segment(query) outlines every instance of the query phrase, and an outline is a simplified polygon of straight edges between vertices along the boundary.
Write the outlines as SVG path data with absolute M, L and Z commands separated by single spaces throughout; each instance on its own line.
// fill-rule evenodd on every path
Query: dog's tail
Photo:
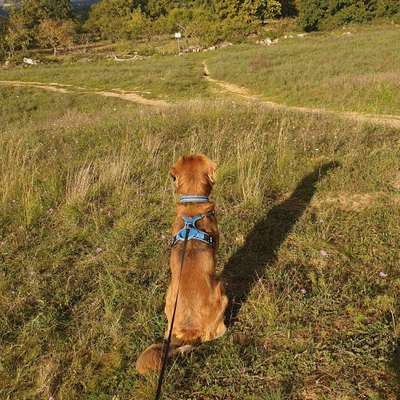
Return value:
M 161 370 L 162 360 L 164 352 L 164 348 L 165 344 L 159 343 L 161 344 L 154 344 L 145 349 L 139 357 L 136 363 L 136 368 L 139 373 L 143 375 L 150 372 L 156 372 Z M 169 359 L 177 354 L 186 352 L 192 350 L 193 346 L 191 345 L 185 345 L 181 343 L 171 343 L 168 354 Z

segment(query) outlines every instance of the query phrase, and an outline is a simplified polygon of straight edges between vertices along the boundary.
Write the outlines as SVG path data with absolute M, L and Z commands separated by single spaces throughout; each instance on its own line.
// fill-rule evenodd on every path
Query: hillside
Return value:
M 183 56 L 156 56 L 129 63 L 98 59 L 0 70 L 0 273 L 0 399 L 104 400 L 153 399 L 156 377 L 140 378 L 135 369 L 135 360 L 144 347 L 161 339 L 165 328 L 163 305 L 168 282 L 169 232 L 176 202 L 168 168 L 180 154 L 203 152 L 218 163 L 217 182 L 212 197 L 217 203 L 221 238 L 217 266 L 233 304 L 227 316 L 230 328 L 225 336 L 175 360 L 168 369 L 163 399 L 176 400 L 397 399 L 400 394 L 399 289 L 400 150 L 396 85 L 397 29 L 383 26 L 353 33 L 349 40 L 338 41 L 330 36 L 296 37 L 274 47 L 248 45 Z M 293 109 L 288 106 L 318 108 L 317 113 Z M 340 98 L 349 80 L 353 90 Z M 384 123 L 386 113 L 391 113 L 392 123 Z M 374 57 L 360 58 L 374 48 Z M 388 97 L 382 95 L 381 84 L 386 85 Z M 294 64 L 303 72 L 293 76 Z M 349 59 L 335 61 L 335 54 Z M 373 107 L 365 98 L 375 98 Z M 284 106 L 271 106 L 269 100 Z M 356 119 L 347 116 L 357 111 Z
M 96 55 L 83 55 L 81 62 L 69 63 L 70 58 L 80 61 L 79 55 L 65 56 L 65 63 L 45 65 L 28 69 L 24 67 L 0 70 L 0 80 L 66 84 L 89 89 L 135 91 L 145 97 L 153 97 L 173 102 L 182 98 L 215 97 L 215 90 L 203 80 L 205 61 L 211 78 L 242 87 L 244 91 L 260 100 L 296 107 L 306 107 L 341 112 L 354 112 L 376 114 L 398 115 L 400 108 L 400 51 L 400 30 L 398 26 L 382 25 L 378 28 L 355 26 L 325 34 L 292 35 L 271 46 L 255 44 L 245 44 L 207 52 L 188 54 L 183 57 L 155 55 L 149 58 L 121 64 L 114 61 L 112 56 L 105 60 Z

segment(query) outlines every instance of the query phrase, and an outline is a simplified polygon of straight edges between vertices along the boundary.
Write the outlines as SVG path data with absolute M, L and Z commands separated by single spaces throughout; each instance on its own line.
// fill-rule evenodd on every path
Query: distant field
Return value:
M 382 26 L 378 27 L 349 28 L 353 33 L 349 35 L 343 30 L 330 33 L 309 35 L 305 37 L 283 38 L 274 46 L 249 45 L 234 46 L 214 52 L 177 56 L 154 56 L 141 61 L 129 62 L 101 61 L 83 62 L 36 66 L 31 68 L 21 67 L 0 70 L 0 80 L 15 80 L 64 83 L 86 88 L 103 90 L 118 89 L 137 91 L 146 97 L 175 101 L 185 99 L 221 97 L 203 78 L 203 61 L 206 61 L 212 77 L 247 88 L 250 93 L 265 99 L 288 105 L 343 111 L 400 115 L 400 28 L 396 26 Z
M 316 34 L 290 39 L 281 39 L 279 43 L 270 47 L 254 46 L 244 46 L 227 49 L 219 52 L 209 58 L 208 63 L 211 75 L 218 79 L 224 80 L 250 88 L 253 92 L 271 100 L 291 105 L 325 108 L 341 111 L 353 111 L 375 113 L 400 114 L 400 26 L 384 26 L 343 30 L 327 34 Z M 354 33 L 348 35 L 349 30 Z

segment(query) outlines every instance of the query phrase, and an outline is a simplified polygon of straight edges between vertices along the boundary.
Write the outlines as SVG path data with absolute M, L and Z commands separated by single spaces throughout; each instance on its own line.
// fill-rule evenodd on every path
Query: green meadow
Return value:
M 202 152 L 218 163 L 217 180 L 212 196 L 216 202 L 221 239 L 218 255 L 218 272 L 225 283 L 231 302 L 226 318 L 230 328 L 224 336 L 172 361 L 168 366 L 163 399 L 176 400 L 298 400 L 396 400 L 400 394 L 399 292 L 400 288 L 400 152 L 399 129 L 357 121 L 342 120 L 339 116 L 275 110 L 232 94 L 203 79 L 203 60 L 207 62 L 212 77 L 239 85 L 266 99 L 297 106 L 399 115 L 399 27 L 391 26 L 360 29 L 346 36 L 336 33 L 283 39 L 275 46 L 241 45 L 206 53 L 181 56 L 152 57 L 132 63 L 101 61 L 0 69 L 0 80 L 68 84 L 74 87 L 66 93 L 0 84 L 0 396 L 4 400 L 47 399 L 62 400 L 152 400 L 157 376 L 140 377 L 135 370 L 135 360 L 146 346 L 161 339 L 165 328 L 164 299 L 169 280 L 169 238 L 176 200 L 168 169 L 181 154 Z M 167 100 L 169 106 L 154 107 L 97 95 L 96 91 L 113 89 L 134 91 L 146 98 Z

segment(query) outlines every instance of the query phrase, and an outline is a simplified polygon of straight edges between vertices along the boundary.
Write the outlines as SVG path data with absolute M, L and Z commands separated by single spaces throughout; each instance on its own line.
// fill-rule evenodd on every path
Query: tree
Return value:
M 137 9 L 132 12 L 129 27 L 131 37 L 134 39 L 144 36 L 150 39 L 154 33 L 152 27 L 152 21 L 148 18 L 138 9 Z
M 145 9 L 146 13 L 152 18 L 154 19 L 158 18 L 167 14 L 170 9 L 175 8 L 175 6 L 177 2 L 173 0 L 149 0 L 146 2 Z
M 47 19 L 62 20 L 71 18 L 71 9 L 70 0 L 22 0 L 18 11 L 23 17 L 28 28 L 33 28 L 39 25 L 42 20 Z
M 327 0 L 301 0 L 299 10 L 299 24 L 302 29 L 308 32 L 318 30 L 321 22 L 326 16 L 328 12 L 329 5 Z
M 259 20 L 262 21 L 266 20 L 268 18 L 273 18 L 279 16 L 281 12 L 281 3 L 276 0 L 244 0 L 240 8 L 240 12 L 251 21 Z
M 233 19 L 240 18 L 247 22 L 263 21 L 267 18 L 271 18 L 279 16 L 281 11 L 281 3 L 277 0 L 215 0 L 214 3 L 215 10 L 220 19 Z
M 11 57 L 13 56 L 16 50 L 26 50 L 29 45 L 32 41 L 32 32 L 28 29 L 26 27 L 24 18 L 20 14 L 12 12 L 9 18 L 7 26 L 5 30 L 4 41 L 4 45 L 8 52 Z
M 131 10 L 132 0 L 102 0 L 101 2 L 92 6 L 88 19 L 85 26 L 89 31 L 94 31 L 99 34 L 103 38 L 110 39 L 114 41 L 128 36 L 130 27 L 132 8 Z
M 214 5 L 216 13 L 221 20 L 226 19 L 231 19 L 237 17 L 239 14 L 241 2 L 240 0 L 215 0 Z
M 8 19 L 4 16 L 0 16 L 0 61 L 4 59 L 5 57 L 7 48 L 6 47 L 5 37 L 7 32 Z
M 52 47 L 55 56 L 57 53 L 57 49 L 60 47 L 66 47 L 70 46 L 73 42 L 73 26 L 72 21 L 67 21 L 48 19 L 44 19 L 40 24 L 38 30 L 38 35 L 37 37 L 40 44 L 44 47 Z
M 380 16 L 391 16 L 396 14 L 400 14 L 400 2 L 397 0 L 378 0 L 377 7 L 377 15 Z

